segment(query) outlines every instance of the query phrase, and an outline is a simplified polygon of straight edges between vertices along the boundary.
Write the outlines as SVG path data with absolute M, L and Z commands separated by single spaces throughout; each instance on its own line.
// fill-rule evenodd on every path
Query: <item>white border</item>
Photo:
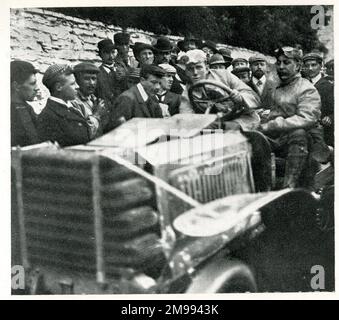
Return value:
M 0 299 L 31 300 L 47 299 L 52 300 L 65 299 L 65 296 L 10 296 L 10 289 L 10 168 L 10 136 L 9 107 L 10 103 L 9 92 L 9 67 L 10 57 L 9 8 L 36 7 L 67 7 L 70 3 L 66 1 L 19 0 L 7 1 L 1 1 L 0 9 L 0 38 L 1 42 L 0 59 L 1 68 L 0 81 L 0 103 L 2 114 L 0 118 L 0 151 L 0 195 L 2 199 L 0 218 Z M 264 300 L 268 299 L 275 300 L 279 299 L 288 300 L 301 300 L 308 299 L 313 300 L 338 299 L 339 293 L 268 293 L 234 294 L 215 294 L 211 295 L 201 294 L 191 295 L 187 294 L 161 295 L 86 295 L 66 296 L 70 300 L 113 300 L 117 299 L 132 300 L 169 300 L 174 299 L 197 300 L 209 300 L 213 299 L 224 300 L 252 300 L 257 299 Z M 323 1 L 313 0 L 296 2 L 291 0 L 283 1 L 272 0 L 268 1 L 256 0 L 226 1 L 209 0 L 207 6 L 220 5 L 276 5 L 334 5 L 334 40 L 338 36 L 337 23 L 338 11 L 334 1 Z M 107 0 L 86 1 L 72 0 L 71 7 L 100 6 L 141 6 L 140 0 L 117 1 Z M 189 5 L 206 6 L 206 0 L 194 1 L 172 0 L 169 5 L 185 6 Z M 154 0 L 142 0 L 142 6 L 168 6 L 169 2 Z M 338 56 L 337 40 L 334 44 L 334 53 L 335 61 L 339 61 Z M 338 263 L 336 259 L 336 279 L 338 279 Z M 338 232 L 336 232 L 335 243 L 338 244 Z M 335 212 L 337 212 L 338 201 L 335 201 Z M 335 78 L 339 80 L 337 67 Z M 338 245 L 336 245 L 336 257 L 338 257 Z M 337 110 L 338 100 L 336 96 L 335 102 Z M 337 166 L 338 156 L 336 151 L 336 168 Z M 336 186 L 338 178 L 336 174 L 335 182 Z M 338 283 L 335 288 L 338 290 Z

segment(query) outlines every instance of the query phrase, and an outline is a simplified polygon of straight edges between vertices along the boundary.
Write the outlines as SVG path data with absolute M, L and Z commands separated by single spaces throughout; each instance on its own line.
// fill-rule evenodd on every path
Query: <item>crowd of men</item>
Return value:
M 283 47 L 276 50 L 276 72 L 269 72 L 269 63 L 263 54 L 256 54 L 247 59 L 231 56 L 231 52 L 225 49 L 218 49 L 216 44 L 210 41 L 202 41 L 188 37 L 175 44 L 165 37 L 159 37 L 154 45 L 138 42 L 132 46 L 133 57 L 130 53 L 130 36 L 126 33 L 116 33 L 113 39 L 102 39 L 98 44 L 98 54 L 103 63 L 98 67 L 92 62 L 83 62 L 73 66 L 58 64 L 51 65 L 45 72 L 42 81 L 50 93 L 47 104 L 38 116 L 28 102 L 33 101 L 38 91 L 36 75 L 37 71 L 31 63 L 17 60 L 11 62 L 11 146 L 24 146 L 46 141 L 55 141 L 61 146 L 84 144 L 117 127 L 123 122 L 135 117 L 158 118 L 170 117 L 178 113 L 201 113 L 214 112 L 219 114 L 231 107 L 236 110 L 234 118 L 221 118 L 222 128 L 226 130 L 257 130 L 265 134 L 275 154 L 286 158 L 284 187 L 296 187 L 310 155 L 321 164 L 330 160 L 330 146 L 334 147 L 334 67 L 333 60 L 327 63 L 325 70 L 322 55 L 318 52 L 311 52 L 304 55 L 299 48 Z M 188 95 L 189 88 L 201 80 L 212 80 L 227 86 L 230 90 L 221 94 L 218 89 L 214 89 L 213 95 L 202 88 L 196 92 L 198 99 L 214 96 L 218 98 L 212 109 L 195 107 Z

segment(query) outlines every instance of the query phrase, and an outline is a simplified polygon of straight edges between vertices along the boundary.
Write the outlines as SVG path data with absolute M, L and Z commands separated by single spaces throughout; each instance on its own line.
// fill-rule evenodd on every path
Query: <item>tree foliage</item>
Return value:
M 326 50 L 318 40 L 315 30 L 311 28 L 310 22 L 312 18 L 311 6 L 236 6 L 228 7 L 220 6 L 218 7 L 104 7 L 80 8 L 54 8 L 53 10 L 77 17 L 100 21 L 125 28 L 132 27 L 153 32 L 157 34 L 182 36 L 191 35 L 201 39 L 209 39 L 217 42 L 250 49 L 270 54 L 280 45 L 300 45 L 306 52 L 316 48 L 322 51 Z

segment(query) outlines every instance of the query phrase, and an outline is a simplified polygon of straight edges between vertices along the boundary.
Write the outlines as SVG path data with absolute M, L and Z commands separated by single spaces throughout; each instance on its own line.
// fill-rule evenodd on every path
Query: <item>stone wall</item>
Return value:
M 108 38 L 113 39 L 113 35 L 118 32 L 121 32 L 121 28 L 111 25 L 106 25 L 100 22 L 81 19 L 43 9 L 33 8 L 11 9 L 10 20 L 10 35 L 11 59 L 17 59 L 29 61 L 39 70 L 38 79 L 40 84 L 43 74 L 48 66 L 55 63 L 69 63 L 73 65 L 79 62 L 86 61 L 91 61 L 99 65 L 100 61 L 97 52 L 97 43 L 104 38 Z M 153 44 L 156 40 L 156 36 L 152 33 L 132 28 L 127 30 L 131 35 L 131 41 L 134 43 L 138 41 Z M 48 90 L 41 83 L 40 87 L 41 93 L 36 102 L 32 104 L 37 112 L 41 111 L 49 94 Z M 225 45 L 219 45 L 219 47 L 225 47 L 230 49 L 233 57 L 242 57 L 247 58 L 255 52 L 244 48 L 237 48 Z M 170 39 L 174 41 L 180 40 L 180 37 L 171 36 Z

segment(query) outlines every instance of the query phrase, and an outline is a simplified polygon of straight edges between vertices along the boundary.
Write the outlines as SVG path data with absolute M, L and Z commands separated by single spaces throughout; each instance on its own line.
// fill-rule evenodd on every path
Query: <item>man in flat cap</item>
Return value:
M 37 130 L 37 116 L 32 107 L 28 103 L 27 101 L 33 101 L 37 94 L 39 89 L 38 88 L 36 76 L 37 71 L 33 65 L 29 62 L 16 60 L 11 62 L 10 66 L 11 96 L 11 146 L 25 146 L 35 144 L 41 142 Z
M 181 95 L 174 93 L 170 91 L 173 84 L 176 73 L 176 69 L 172 65 L 168 64 L 160 64 L 158 66 L 165 70 L 165 74 L 161 81 L 161 87 L 160 91 L 156 95 L 156 96 L 162 109 L 164 117 L 168 117 L 173 115 L 179 113 L 179 108 L 181 101 Z
M 251 71 L 249 67 L 238 67 L 234 69 L 230 72 L 236 76 L 243 82 L 247 85 L 250 85 L 251 77 Z
M 249 63 L 251 71 L 252 76 L 249 85 L 261 98 L 261 108 L 266 109 L 270 109 L 273 102 L 273 96 L 275 88 L 278 86 L 278 83 L 272 79 L 268 77 L 268 70 L 267 61 L 265 56 L 261 54 L 255 54 L 249 58 Z
M 80 144 L 84 144 L 95 138 L 96 132 L 95 127 L 98 121 L 94 115 L 86 117 L 80 110 L 72 105 L 71 101 L 75 99 L 77 94 L 78 86 L 74 77 L 73 70 L 70 66 L 61 64 L 53 64 L 46 70 L 42 80 L 43 84 L 49 89 L 51 95 L 48 99 L 45 107 L 39 115 L 38 120 L 38 132 L 43 140 L 57 141 L 62 146 L 68 146 Z
M 292 47 L 283 47 L 276 50 L 275 54 L 277 61 L 277 71 L 281 82 L 275 91 L 272 106 L 266 122 L 261 124 L 260 129 L 269 139 L 273 150 L 277 155 L 286 159 L 285 173 L 284 178 L 283 187 L 295 188 L 306 182 L 307 175 L 303 175 L 305 179 L 301 181 L 302 174 L 307 167 L 307 163 L 309 151 L 309 136 L 308 131 L 316 126 L 321 114 L 320 108 L 321 104 L 320 97 L 314 86 L 306 79 L 302 78 L 300 72 L 302 61 L 302 56 L 300 50 Z M 307 181 L 308 185 L 311 182 Z
M 323 58 L 319 53 L 315 52 L 311 52 L 303 56 L 303 60 L 305 75 L 316 88 L 320 94 L 321 100 L 321 118 L 320 123 L 324 126 L 324 130 L 325 140 L 328 145 L 334 146 L 334 84 L 326 78 L 322 76 L 321 72 L 323 63 Z
M 140 71 L 140 82 L 124 92 L 116 99 L 114 107 L 114 117 L 111 121 L 116 124 L 123 118 L 126 120 L 136 117 L 151 118 L 163 118 L 162 110 L 155 96 L 160 91 L 161 85 L 161 79 L 165 76 L 165 71 L 161 68 L 155 65 L 144 65 Z
M 235 58 L 233 59 L 231 64 L 232 64 L 233 69 L 235 69 L 239 67 L 248 67 L 248 63 L 247 59 L 243 58 L 238 57 L 240 58 Z
M 79 86 L 75 100 L 72 101 L 72 104 L 81 111 L 85 118 L 87 118 L 90 116 L 95 116 L 94 121 L 93 128 L 95 136 L 98 136 L 104 132 L 108 132 L 110 128 L 105 129 L 108 124 L 110 118 L 109 114 L 106 109 L 104 99 L 96 97 L 95 94 L 97 86 L 97 76 L 101 70 L 92 63 L 84 62 L 77 64 L 74 68 L 74 73 L 76 81 Z
M 139 63 L 138 68 L 142 67 L 142 65 L 149 64 L 147 65 L 153 64 L 154 60 L 154 50 L 155 50 L 152 45 L 140 42 L 136 42 L 133 46 L 133 52 L 134 56 Z
M 180 113 L 193 113 L 198 111 L 194 109 L 188 96 L 188 90 L 191 85 L 201 80 L 210 80 L 218 82 L 225 85 L 231 89 L 231 93 L 220 92 L 217 88 L 209 91 L 214 94 L 218 94 L 220 98 L 224 97 L 229 99 L 225 103 L 232 106 L 233 109 L 242 110 L 234 119 L 230 120 L 224 121 L 222 125 L 225 130 L 231 129 L 235 130 L 240 128 L 252 130 L 258 127 L 260 120 L 255 110 L 258 106 L 260 101 L 255 92 L 227 70 L 212 70 L 208 67 L 206 55 L 202 50 L 197 49 L 186 52 L 188 58 L 186 64 L 186 70 L 191 82 L 187 87 L 188 87 L 182 95 L 182 101 L 180 107 Z M 225 109 L 224 101 L 216 106 L 218 110 L 216 112 Z M 200 99 L 204 98 L 204 91 L 199 92 L 196 93 Z

